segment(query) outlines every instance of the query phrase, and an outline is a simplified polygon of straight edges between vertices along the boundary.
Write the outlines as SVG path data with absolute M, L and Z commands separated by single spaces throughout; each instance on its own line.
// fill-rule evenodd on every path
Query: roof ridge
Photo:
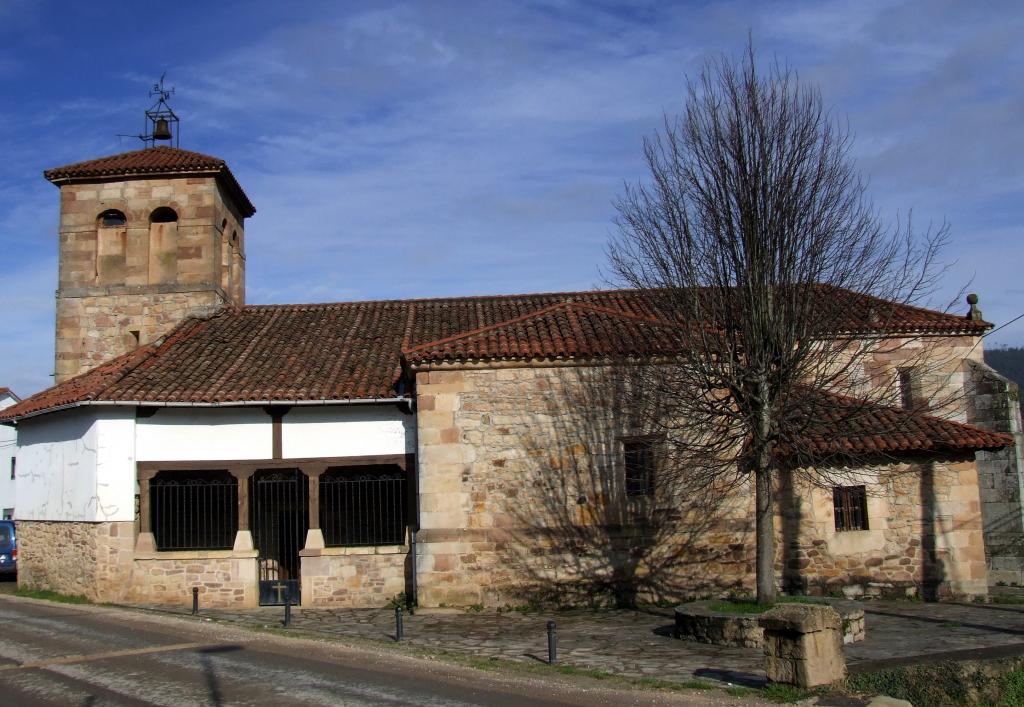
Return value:
M 570 301 L 566 303 L 575 308 L 589 309 L 594 311 L 608 314 L 622 318 L 635 320 L 654 325 L 670 327 L 676 327 L 680 326 L 669 321 L 651 316 L 640 315 L 622 311 L 609 307 L 588 302 Z
M 542 297 L 563 298 L 559 303 L 567 302 L 569 297 L 616 294 L 641 294 L 646 291 L 633 288 L 621 288 L 608 290 L 558 291 L 471 295 L 450 295 L 446 296 L 359 300 L 342 300 L 330 302 L 245 304 L 241 309 L 248 310 L 272 309 L 276 308 L 333 307 L 378 304 L 421 303 L 436 302 L 457 302 L 493 300 L 508 300 L 520 298 L 533 298 Z M 581 304 L 591 304 L 588 302 L 577 302 Z
M 992 328 L 993 324 L 983 320 L 972 320 L 962 315 L 956 314 L 950 311 L 939 310 L 907 302 L 898 302 L 884 298 L 874 294 L 862 292 L 828 283 L 817 283 L 817 287 L 822 289 L 829 288 L 853 294 L 891 307 L 907 309 L 934 316 L 945 317 L 962 321 L 969 326 L 974 325 L 978 328 Z
M 526 321 L 562 308 L 570 308 L 574 303 L 570 301 L 561 301 L 497 323 L 465 331 L 438 339 L 422 343 L 410 348 L 403 348 L 402 354 L 410 353 L 477 335 L 503 328 L 515 323 Z

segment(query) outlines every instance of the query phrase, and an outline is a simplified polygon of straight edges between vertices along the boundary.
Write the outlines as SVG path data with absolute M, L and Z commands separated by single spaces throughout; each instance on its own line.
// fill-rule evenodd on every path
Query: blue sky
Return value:
M 181 147 L 224 157 L 259 210 L 248 223 L 248 300 L 253 303 L 322 301 L 581 289 L 599 285 L 615 198 L 625 182 L 643 178 L 640 140 L 680 107 L 684 83 L 710 55 L 741 52 L 749 30 L 762 57 L 779 56 L 820 87 L 827 104 L 847 119 L 856 135 L 855 153 L 883 216 L 894 217 L 912 208 L 918 224 L 947 219 L 952 227 L 951 264 L 935 303 L 942 306 L 970 281 L 987 319 L 1001 324 L 1024 311 L 1020 240 L 1024 201 L 1024 82 L 1024 12 L 1018 2 L 722 2 L 708 3 L 350 2 L 61 2 L 0 0 L 0 152 L 0 242 L 5 264 L 1 285 L 0 383 L 25 396 L 51 384 L 58 191 L 41 177 L 45 168 L 139 147 L 115 135 L 140 131 L 149 86 L 166 70 L 177 92 L 171 103 L 182 118 Z M 1024 345 L 1023 320 L 991 336 L 986 345 Z

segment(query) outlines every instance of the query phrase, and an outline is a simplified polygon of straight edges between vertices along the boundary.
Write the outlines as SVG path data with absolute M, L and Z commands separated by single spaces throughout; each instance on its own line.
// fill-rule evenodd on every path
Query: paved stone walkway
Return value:
M 671 609 L 650 608 L 636 611 L 591 611 L 579 610 L 550 613 L 476 613 L 451 610 L 422 610 L 404 617 L 406 645 L 464 652 L 482 658 L 500 658 L 518 661 L 546 661 L 546 622 L 553 618 L 557 624 L 559 663 L 608 671 L 632 677 L 650 676 L 677 681 L 699 678 L 744 685 L 763 684 L 762 655 L 759 649 L 714 646 L 677 640 L 671 636 L 675 618 Z M 865 603 L 867 640 L 846 647 L 847 662 L 854 671 L 858 665 L 877 667 L 879 661 L 913 662 L 941 657 L 946 652 L 998 648 L 1024 654 L 1024 605 L 938 604 L 874 601 Z M 351 637 L 385 641 L 394 639 L 394 611 L 386 609 L 350 609 L 294 608 L 292 625 L 297 629 L 340 638 Z M 250 610 L 201 610 L 201 616 L 240 625 L 281 626 L 282 607 L 266 607 Z M 190 613 L 188 608 L 147 606 L 142 608 L 182 614 Z

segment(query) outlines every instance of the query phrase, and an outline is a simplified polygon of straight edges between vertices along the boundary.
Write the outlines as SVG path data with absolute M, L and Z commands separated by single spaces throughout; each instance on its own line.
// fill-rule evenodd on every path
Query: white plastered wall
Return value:
M 351 406 L 294 407 L 283 417 L 282 432 L 282 457 L 289 458 L 344 457 L 405 454 L 415 452 L 415 416 L 404 412 L 394 405 L 355 405 Z
M 135 516 L 136 461 L 203 461 L 268 459 L 272 457 L 272 426 L 270 416 L 260 408 L 162 408 L 152 416 L 135 419 L 135 408 L 89 406 L 26 419 L 18 424 L 17 519 L 25 520 L 80 521 L 133 521 Z M 415 416 L 401 412 L 396 406 L 330 406 L 310 408 L 295 407 L 283 418 L 282 443 L 284 458 L 344 457 L 405 454 L 415 450 Z
M 136 428 L 136 448 L 139 461 L 236 460 L 269 459 L 272 455 L 271 419 L 261 408 L 249 407 L 245 408 L 162 408 L 150 417 L 138 418 Z
M 130 408 L 81 408 L 21 421 L 18 426 L 17 508 L 15 517 L 19 520 L 84 521 L 134 521 L 135 468 L 134 447 L 134 410 Z
M 136 426 L 136 453 L 139 461 L 239 460 L 271 459 L 273 438 L 271 417 L 262 409 L 255 407 L 240 408 L 163 408 L 150 417 L 138 418 Z M 415 451 L 415 416 L 403 412 L 395 405 L 337 405 L 333 406 L 294 406 L 284 415 L 282 425 L 282 456 L 286 459 L 406 454 Z

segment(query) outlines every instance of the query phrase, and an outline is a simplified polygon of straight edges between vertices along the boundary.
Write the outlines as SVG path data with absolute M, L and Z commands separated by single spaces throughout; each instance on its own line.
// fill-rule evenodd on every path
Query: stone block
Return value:
M 786 604 L 775 607 L 762 615 L 759 622 L 764 632 L 765 668 L 769 681 L 793 684 L 805 688 L 834 683 L 845 678 L 846 670 L 842 649 L 843 642 L 840 616 L 831 607 L 806 604 Z

